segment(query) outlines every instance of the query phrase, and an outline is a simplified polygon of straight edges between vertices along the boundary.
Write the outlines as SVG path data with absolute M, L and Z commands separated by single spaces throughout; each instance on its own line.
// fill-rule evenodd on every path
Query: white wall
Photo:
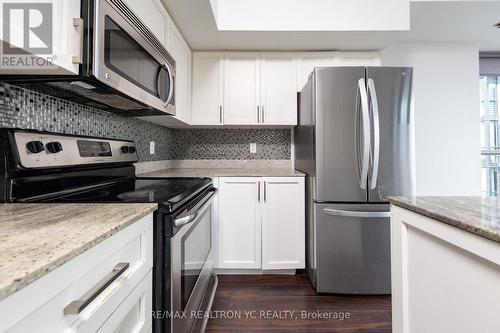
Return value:
M 414 66 L 413 97 L 413 105 L 415 121 L 415 146 L 416 195 L 481 195 L 480 154 L 479 97 L 479 51 L 477 46 L 469 44 L 402 44 L 389 47 L 382 52 L 382 66 Z

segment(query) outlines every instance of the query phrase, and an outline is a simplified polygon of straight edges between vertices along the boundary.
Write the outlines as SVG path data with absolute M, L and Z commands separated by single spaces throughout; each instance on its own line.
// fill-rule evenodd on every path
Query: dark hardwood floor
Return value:
M 206 332 L 211 333 L 219 332 L 244 333 L 276 333 L 280 332 L 307 333 L 317 332 L 322 333 L 328 332 L 351 333 L 357 332 L 364 333 L 391 333 L 391 301 L 390 296 L 357 296 L 335 295 L 317 295 L 304 272 L 294 276 L 278 275 L 218 275 L 219 283 Z M 318 313 L 331 318 L 316 318 Z M 343 314 L 344 320 L 339 319 Z M 307 314 L 308 318 L 302 317 Z

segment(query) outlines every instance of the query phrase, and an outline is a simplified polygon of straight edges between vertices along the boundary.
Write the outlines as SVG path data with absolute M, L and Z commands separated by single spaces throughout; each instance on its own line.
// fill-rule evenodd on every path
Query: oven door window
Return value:
M 210 213 L 211 215 L 211 209 L 206 209 L 204 213 L 183 237 L 181 250 L 182 254 L 181 261 L 181 301 L 182 309 L 185 309 L 186 305 L 200 275 L 204 265 L 212 247 L 212 230 Z
M 159 63 L 131 37 L 110 18 L 106 15 L 105 20 L 105 39 L 104 58 L 106 66 L 124 78 L 165 102 L 167 100 L 170 89 L 170 79 L 168 71 L 163 65 Z

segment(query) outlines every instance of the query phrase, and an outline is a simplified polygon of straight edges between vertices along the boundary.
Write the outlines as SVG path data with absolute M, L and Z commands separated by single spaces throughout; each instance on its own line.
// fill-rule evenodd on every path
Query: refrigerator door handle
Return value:
M 342 210 L 323 208 L 323 212 L 329 215 L 336 216 L 350 217 L 367 218 L 389 218 L 390 216 L 390 211 L 379 212 L 369 211 L 354 211 Z
M 371 104 L 372 115 L 373 125 L 373 152 L 371 152 L 372 173 L 370 181 L 370 189 L 372 190 L 376 188 L 377 184 L 378 173 L 380 152 L 380 130 L 379 113 L 377 96 L 374 79 L 370 78 L 368 80 L 368 92 L 370 96 Z
M 359 181 L 359 185 L 361 189 L 366 189 L 367 181 L 368 177 L 370 146 L 370 140 L 371 134 L 369 114 L 368 97 L 364 78 L 360 78 L 358 82 L 358 95 L 361 101 L 361 113 L 362 127 L 363 145 L 361 155 L 362 155 Z M 359 142 L 356 149 L 358 157 L 359 159 Z M 356 140 L 358 140 L 359 133 L 356 133 Z M 356 131 L 358 130 L 358 126 L 356 124 Z M 359 169 L 359 163 L 358 166 Z

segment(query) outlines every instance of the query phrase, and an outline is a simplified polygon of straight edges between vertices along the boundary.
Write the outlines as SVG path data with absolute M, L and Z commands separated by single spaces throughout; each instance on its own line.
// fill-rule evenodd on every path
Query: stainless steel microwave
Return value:
M 82 104 L 130 116 L 166 115 L 175 115 L 175 61 L 162 44 L 122 0 L 81 0 L 81 18 L 83 25 L 81 36 L 82 56 L 78 75 L 40 75 L 40 71 L 31 73 L 24 71 L 22 75 L 1 76 L 0 80 Z

